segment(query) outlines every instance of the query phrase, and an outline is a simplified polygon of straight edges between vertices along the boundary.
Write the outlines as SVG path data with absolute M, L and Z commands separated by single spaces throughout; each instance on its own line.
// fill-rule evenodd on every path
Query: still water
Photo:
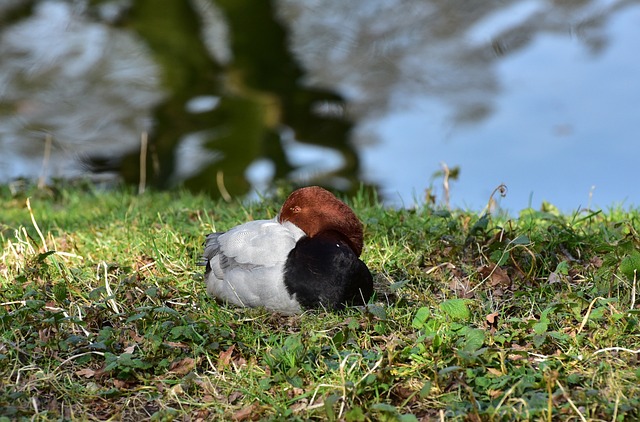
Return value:
M 180 185 L 218 195 L 244 195 L 266 190 L 280 179 L 320 184 L 353 193 L 362 183 L 378 191 L 388 204 L 409 206 L 424 201 L 428 187 L 439 202 L 445 201 L 441 174 L 444 164 L 453 171 L 449 190 L 451 205 L 481 211 L 495 188 L 503 182 L 509 188 L 506 197 L 499 199 L 499 206 L 512 212 L 547 201 L 565 211 L 617 205 L 640 206 L 638 175 L 640 104 L 640 1 L 627 0 L 503 1 L 426 0 L 306 1 L 197 0 L 178 2 L 168 0 L 56 1 L 1 0 L 0 5 L 0 183 L 20 177 L 70 177 L 119 178 L 136 185 L 140 181 L 140 139 L 149 134 L 144 176 L 148 184 L 163 188 Z

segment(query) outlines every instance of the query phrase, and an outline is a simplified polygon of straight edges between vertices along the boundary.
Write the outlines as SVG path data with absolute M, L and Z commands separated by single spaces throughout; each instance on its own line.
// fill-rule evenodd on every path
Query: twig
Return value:
M 506 197 L 508 190 L 507 186 L 503 183 L 502 183 L 494 189 L 490 195 L 489 198 L 488 202 L 483 213 L 486 211 L 486 213 L 491 213 L 492 207 L 492 205 L 496 202 L 494 198 L 495 193 L 499 193 L 502 198 Z
M 49 252 L 46 244 L 45 239 L 37 223 L 32 210 L 30 203 L 30 199 L 28 198 L 27 197 L 26 203 L 28 210 L 29 211 L 32 223 L 42 242 L 43 248 L 45 252 Z
M 593 200 L 594 191 L 596 187 L 595 185 L 592 185 L 590 190 L 589 191 L 588 198 L 587 209 L 591 209 L 592 200 Z
M 19 304 L 22 306 L 26 306 L 26 301 L 22 300 L 18 301 L 13 301 L 0 303 L 0 306 L 5 306 Z
M 592 300 L 585 315 L 581 324 L 578 329 L 576 334 L 579 334 L 582 330 L 588 321 L 591 312 L 594 305 L 597 300 L 602 299 L 606 299 L 602 297 L 596 297 L 596 298 Z
M 17 234 L 16 237 L 17 241 L 18 240 L 21 247 L 20 249 L 24 248 L 28 253 L 34 254 L 38 253 L 34 247 L 35 246 L 29 241 L 31 238 L 27 231 L 25 227 L 24 226 L 19 229 L 19 232 L 23 235 L 23 239 L 18 238 Z
M 449 262 L 446 262 L 439 264 L 430 268 L 430 269 L 425 272 L 427 275 L 432 273 L 439 269 L 444 267 L 455 268 L 455 265 Z
M 634 354 L 640 354 L 640 349 L 635 350 L 622 347 L 610 347 L 606 348 L 600 349 L 594 352 L 593 355 L 595 355 L 601 353 L 613 351 L 622 351 Z
M 636 296 L 637 276 L 637 269 L 634 269 L 634 274 L 631 292 L 631 305 L 630 309 L 633 310 L 635 307 Z
M 217 186 L 220 192 L 223 199 L 227 202 L 231 202 L 232 198 L 228 191 L 227 190 L 224 184 L 224 174 L 222 170 L 218 170 L 216 174 L 216 180 Z
M 342 390 L 343 394 L 342 397 L 346 397 L 346 387 L 343 385 L 326 384 L 322 383 L 324 384 L 319 384 L 316 388 L 309 403 L 306 408 L 309 409 L 315 408 L 314 405 L 315 400 L 320 388 L 325 388 L 325 387 L 338 389 Z
M 84 260 L 84 257 L 73 253 L 66 252 L 60 251 L 56 251 L 55 254 L 56 255 L 64 257 L 73 258 L 77 258 L 81 260 Z
M 103 262 L 98 265 L 98 270 L 103 265 L 104 273 L 104 277 L 105 289 L 109 298 L 108 302 L 115 313 L 118 314 L 120 313 L 112 291 L 108 279 L 108 274 L 107 270 L 108 270 L 106 262 Z M 99 274 L 98 277 L 99 279 Z
M 61 312 L 64 316 L 64 317 L 68 319 L 71 317 L 70 316 L 64 309 L 56 307 L 50 306 L 46 306 L 43 308 L 50 311 Z M 90 332 L 85 329 L 82 325 L 78 324 L 78 325 L 83 332 L 87 338 L 90 334 Z M 79 319 L 82 320 L 82 318 Z
M 616 396 L 615 406 L 614 409 L 613 416 L 611 420 L 614 421 L 616 421 L 618 412 L 620 397 L 620 393 L 617 393 Z
M 62 366 L 67 363 L 75 359 L 86 355 L 93 354 L 104 356 L 104 352 L 94 351 L 87 351 L 89 352 L 85 352 L 78 354 L 74 355 L 66 359 L 60 363 L 54 371 L 54 372 L 58 370 Z
M 445 204 L 448 210 L 449 208 L 450 210 L 450 188 L 449 184 L 450 170 L 448 166 L 445 162 L 441 162 L 441 166 L 443 170 L 443 187 Z
M 141 142 L 139 162 L 140 171 L 139 178 L 138 194 L 142 194 L 145 192 L 146 184 L 146 161 L 147 153 L 148 135 L 146 131 L 141 133 Z
M 46 177 L 48 164 L 50 160 L 52 141 L 52 137 L 50 133 L 45 134 L 45 146 L 41 171 L 40 177 L 39 177 L 37 186 L 39 190 L 45 187 L 46 181 Z
M 568 395 L 563 387 L 560 383 L 560 382 L 556 380 L 556 384 L 560 389 L 561 390 L 563 395 L 570 405 L 578 415 L 582 422 L 587 422 L 586 418 L 584 416 L 576 406 Z
M 512 394 L 516 387 L 520 384 L 521 380 L 520 380 L 510 387 L 510 388 L 503 396 L 493 412 L 493 415 L 496 415 L 504 403 L 507 398 Z

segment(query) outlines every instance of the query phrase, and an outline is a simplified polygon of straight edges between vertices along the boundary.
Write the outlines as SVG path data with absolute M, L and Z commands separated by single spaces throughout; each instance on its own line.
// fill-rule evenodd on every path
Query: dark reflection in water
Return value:
M 343 160 L 342 167 L 330 173 L 314 175 L 313 182 L 353 191 L 358 187 L 359 166 L 357 153 L 348 140 L 353 124 L 344 112 L 344 99 L 334 91 L 303 85 L 304 72 L 289 50 L 286 31 L 276 19 L 272 1 L 232 0 L 215 2 L 225 18 L 232 58 L 221 64 L 212 59 L 202 39 L 203 28 L 198 15 L 191 2 L 164 2 L 161 8 L 156 0 L 138 0 L 122 15 L 122 25 L 132 27 L 145 41 L 162 70 L 164 86 L 169 95 L 153 110 L 155 125 L 150 134 L 151 162 L 156 162 L 155 171 L 150 168 L 148 177 L 156 186 L 167 187 L 173 185 L 176 166 L 176 148 L 191 135 L 197 144 L 215 153 L 210 161 L 196 171 L 187 167 L 196 163 L 181 163 L 187 170 L 183 182 L 189 189 L 206 191 L 214 195 L 226 190 L 231 195 L 245 194 L 250 189 L 245 176 L 246 169 L 258 159 L 265 158 L 273 163 L 273 179 L 284 179 L 295 169 L 285 153 L 285 137 L 293 137 L 295 141 L 319 145 L 339 151 Z M 118 169 L 126 181 L 136 184 L 138 180 L 138 152 L 132 152 L 121 159 Z M 207 99 L 216 103 L 210 110 L 195 112 L 188 104 L 199 100 L 206 103 Z M 92 157 L 94 167 L 111 167 L 111 158 Z
M 49 0 L 6 0 L 0 4 L 0 182 L 20 175 L 37 176 L 42 170 L 43 139 L 50 133 L 54 148 L 46 168 L 50 175 L 79 176 L 88 168 L 96 173 L 115 172 L 128 183 L 137 184 L 140 177 L 140 134 L 149 133 L 146 181 L 160 188 L 182 185 L 217 196 L 226 191 L 232 196 L 246 194 L 253 185 L 285 179 L 300 183 L 317 183 L 348 192 L 356 191 L 363 176 L 361 161 L 363 147 L 378 141 L 374 123 L 422 98 L 436 99 L 451 109 L 451 125 L 475 125 L 492 115 L 501 84 L 495 67 L 503 59 L 527 48 L 539 33 L 575 38 L 594 57 L 607 49 L 606 23 L 616 12 L 638 4 L 637 0 L 565 0 L 561 1 L 373 0 L 365 2 L 322 0 L 184 0 L 80 0 L 72 2 Z M 376 189 L 376 166 L 369 165 L 365 179 Z M 387 161 L 400 161 L 408 152 L 395 155 L 392 146 Z M 396 173 L 416 170 L 398 162 Z M 436 143 L 442 139 L 419 139 L 425 143 Z M 400 128 L 394 140 L 407 136 Z
M 272 1 L 216 0 L 215 6 L 205 1 L 176 1 L 136 0 L 125 4 L 105 1 L 83 8 L 82 15 L 102 24 L 108 21 L 115 29 L 132 30 L 146 45 L 159 69 L 160 89 L 165 95 L 152 107 L 152 125 L 147 125 L 149 142 L 146 179 L 149 184 L 162 188 L 183 184 L 192 190 L 205 191 L 217 197 L 221 191 L 232 196 L 246 194 L 249 190 L 246 172 L 251 165 L 264 159 L 261 177 L 276 180 L 295 175 L 299 166 L 290 159 L 287 149 L 293 144 L 310 144 L 334 150 L 341 156 L 333 169 L 306 172 L 300 179 L 352 192 L 359 188 L 359 159 L 349 137 L 354 122 L 345 114 L 345 100 L 336 91 L 306 85 L 304 71 L 290 52 L 287 32 L 277 19 Z M 137 184 L 140 177 L 140 151 L 138 145 L 131 145 L 121 153 L 107 149 L 84 151 L 78 158 L 93 172 L 117 172 L 126 182 Z M 18 3 L 4 9 L 2 19 L 13 24 L 32 15 L 35 8 L 54 10 L 33 1 Z M 217 33 L 229 44 L 215 51 L 215 41 L 205 45 L 206 25 L 225 28 Z M 31 132 L 32 137 L 43 137 L 44 132 L 56 132 L 53 126 Z

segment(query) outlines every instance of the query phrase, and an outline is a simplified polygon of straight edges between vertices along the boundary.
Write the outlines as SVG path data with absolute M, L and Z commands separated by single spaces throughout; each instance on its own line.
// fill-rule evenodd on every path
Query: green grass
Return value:
M 123 190 L 107 192 L 81 186 L 13 193 L 1 186 L 0 235 L 0 419 L 179 420 L 443 420 L 627 420 L 640 418 L 640 314 L 635 296 L 637 273 L 640 268 L 640 211 L 617 209 L 561 215 L 553 211 L 524 210 L 517 218 L 502 215 L 480 218 L 476 213 L 427 207 L 409 210 L 386 209 L 364 195 L 348 200 L 365 224 L 365 250 L 363 258 L 376 278 L 377 300 L 363 309 L 352 308 L 340 313 L 311 312 L 287 318 L 258 309 L 238 309 L 221 305 L 206 296 L 198 262 L 205 233 L 226 229 L 250 219 L 274 217 L 286 192 L 273 199 L 248 205 L 220 203 L 184 192 L 147 193 L 140 197 Z

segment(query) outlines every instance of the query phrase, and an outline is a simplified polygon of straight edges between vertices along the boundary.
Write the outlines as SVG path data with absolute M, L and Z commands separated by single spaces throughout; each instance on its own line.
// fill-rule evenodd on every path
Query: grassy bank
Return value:
M 134 194 L 78 188 L 14 193 L 0 187 L 0 414 L 3 419 L 228 420 L 284 419 L 299 420 L 617 420 L 640 417 L 640 336 L 635 271 L 640 272 L 640 213 L 636 211 L 579 212 L 569 215 L 528 210 L 515 217 L 481 218 L 473 213 L 432 209 L 388 210 L 363 197 L 347 199 L 365 224 L 365 261 L 375 275 L 378 299 L 365 309 L 349 309 L 342 313 L 311 312 L 287 318 L 257 309 L 237 309 L 219 305 L 206 296 L 198 262 L 205 233 L 227 229 L 248 219 L 273 218 L 284 196 L 246 206 L 216 202 L 183 192 Z

